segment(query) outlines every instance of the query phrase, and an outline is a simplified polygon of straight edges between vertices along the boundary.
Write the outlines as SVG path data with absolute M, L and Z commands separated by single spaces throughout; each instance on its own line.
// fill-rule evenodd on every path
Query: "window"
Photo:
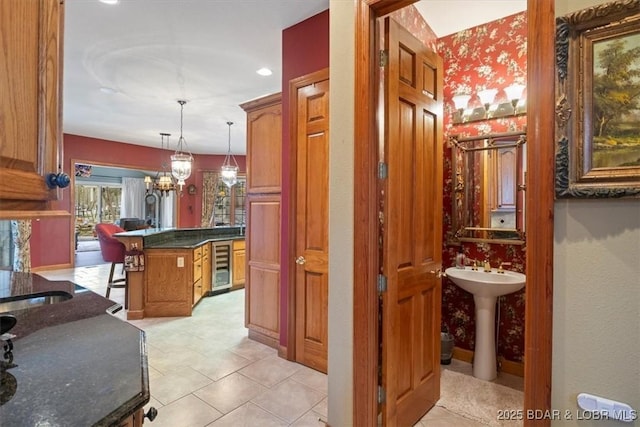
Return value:
M 75 187 L 75 202 L 76 228 L 80 235 L 92 235 L 95 224 L 102 222 L 107 222 L 112 223 L 120 218 L 120 210 L 122 194 L 122 190 L 121 185 L 107 184 L 98 184 L 78 183 Z

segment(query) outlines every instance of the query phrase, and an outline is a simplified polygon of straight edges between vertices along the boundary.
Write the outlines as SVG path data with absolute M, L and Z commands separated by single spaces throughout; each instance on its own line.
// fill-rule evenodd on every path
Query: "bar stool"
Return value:
M 100 223 L 95 226 L 95 230 L 99 241 L 102 257 L 104 261 L 112 263 L 108 280 L 106 292 L 106 298 L 109 298 L 110 292 L 112 288 L 125 288 L 125 309 L 128 308 L 128 289 L 126 277 L 114 280 L 113 277 L 116 264 L 122 264 L 124 269 L 124 260 L 126 248 L 124 244 L 113 237 L 113 234 L 126 231 L 115 224 L 107 223 Z

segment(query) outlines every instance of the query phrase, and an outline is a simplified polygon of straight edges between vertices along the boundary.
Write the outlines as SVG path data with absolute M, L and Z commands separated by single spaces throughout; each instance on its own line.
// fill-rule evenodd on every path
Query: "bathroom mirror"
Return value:
M 524 230 L 526 159 L 526 131 L 490 134 L 461 138 L 456 135 L 449 138 L 452 154 L 452 231 L 448 241 L 454 244 L 465 241 L 472 242 L 483 242 L 488 241 L 496 243 L 524 244 L 525 234 Z

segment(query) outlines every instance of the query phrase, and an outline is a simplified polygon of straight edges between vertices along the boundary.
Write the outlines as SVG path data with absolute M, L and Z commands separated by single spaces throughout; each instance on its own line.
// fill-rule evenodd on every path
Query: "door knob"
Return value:
M 431 270 L 430 273 L 436 275 L 437 278 L 447 277 L 445 273 L 443 273 L 441 269 L 436 269 L 438 270 Z
M 295 260 L 296 264 L 300 265 L 304 265 L 306 263 L 306 259 L 302 256 L 300 256 Z

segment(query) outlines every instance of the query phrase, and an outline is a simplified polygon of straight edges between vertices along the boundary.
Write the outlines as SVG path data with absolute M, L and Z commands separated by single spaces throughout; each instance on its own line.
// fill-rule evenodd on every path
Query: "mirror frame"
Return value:
M 452 151 L 452 230 L 447 240 L 448 244 L 458 245 L 462 242 L 487 242 L 504 244 L 521 245 L 525 244 L 524 217 L 524 196 L 519 193 L 526 190 L 525 179 L 526 170 L 523 174 L 525 160 L 521 148 L 527 142 L 526 130 L 521 131 L 489 134 L 461 138 L 457 135 L 449 136 L 449 145 Z M 469 186 L 464 180 L 468 173 L 468 154 L 480 151 L 495 150 L 514 147 L 517 151 L 517 161 L 515 173 L 516 197 L 515 213 L 516 217 L 516 228 L 506 228 L 482 227 L 469 224 L 470 213 L 469 198 L 465 196 Z M 479 146 L 474 144 L 479 141 L 484 141 L 484 146 Z M 514 237 L 505 237 L 505 233 L 508 233 Z

